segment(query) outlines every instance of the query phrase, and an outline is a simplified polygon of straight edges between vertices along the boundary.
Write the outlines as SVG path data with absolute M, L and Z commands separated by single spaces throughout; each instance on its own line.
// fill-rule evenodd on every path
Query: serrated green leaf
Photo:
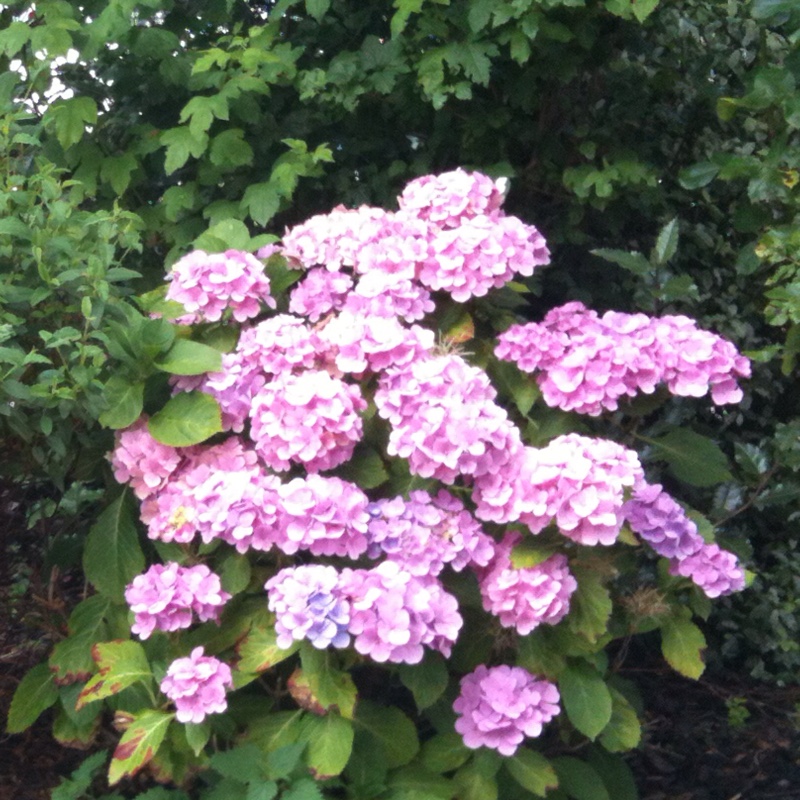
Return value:
M 434 704 L 442 695 L 447 688 L 449 677 L 446 665 L 443 658 L 437 653 L 427 652 L 422 662 L 415 664 L 399 664 L 398 671 L 401 681 L 413 694 L 418 709 L 422 710 Z
M 315 778 L 319 780 L 339 775 L 345 767 L 352 751 L 354 731 L 352 722 L 335 714 L 328 714 L 322 717 L 310 717 L 299 740 L 308 742 L 308 749 L 306 759 L 307 764 Z
M 103 397 L 108 407 L 99 417 L 99 422 L 106 427 L 114 429 L 126 428 L 134 423 L 142 414 L 145 383 L 141 381 L 132 381 L 127 377 L 120 375 L 112 375 L 106 383 L 103 390 Z
M 122 195 L 128 187 L 131 181 L 132 173 L 137 169 L 138 165 L 137 159 L 131 152 L 116 156 L 108 156 L 103 159 L 100 170 L 100 176 L 102 180 L 110 184 L 112 188 L 117 195 Z
M 280 208 L 281 197 L 276 187 L 268 182 L 248 185 L 241 202 L 242 209 L 246 211 L 255 223 L 263 226 L 273 218 Z
M 524 788 L 540 797 L 544 797 L 549 789 L 555 789 L 558 785 L 558 780 L 555 770 L 546 758 L 539 753 L 522 747 L 516 754 L 505 761 L 505 765 L 512 777 Z
M 622 757 L 595 746 L 591 748 L 587 759 L 589 764 L 600 776 L 612 800 L 639 800 L 639 795 L 636 786 L 636 781 L 630 768 Z
M 149 683 L 152 679 L 152 673 L 143 646 L 136 641 L 116 641 L 105 643 L 96 643 L 92 650 L 93 657 L 100 671 L 89 680 L 77 698 L 76 709 L 80 710 L 88 703 L 117 694 L 127 687 L 139 682 Z
M 40 715 L 45 710 L 55 704 L 60 696 L 53 680 L 53 675 L 49 667 L 45 662 L 37 665 L 27 672 L 18 685 L 12 698 L 8 716 L 6 730 L 10 734 L 20 733 L 31 725 Z
M 654 253 L 656 263 L 662 265 L 666 263 L 676 254 L 679 240 L 679 227 L 677 218 L 674 218 L 659 231 L 656 242 Z
M 607 633 L 608 623 L 613 609 L 613 605 L 609 591 L 604 584 L 602 575 L 595 571 L 591 564 L 585 565 L 578 562 L 571 567 L 578 584 L 577 589 L 570 599 L 570 612 L 567 618 L 567 624 L 570 630 L 584 637 L 591 643 L 596 643 Z
M 316 700 L 327 713 L 337 709 L 343 718 L 352 719 L 356 703 L 357 693 L 355 685 L 350 675 L 336 667 L 336 655 L 329 649 L 320 650 L 305 642 L 301 645 L 300 653 L 303 675 Z
M 153 710 L 147 710 L 138 715 L 125 731 L 114 753 L 110 764 L 108 776 L 109 784 L 113 786 L 124 777 L 131 777 L 138 773 L 140 769 L 154 757 L 163 741 L 174 714 Z
M 90 597 L 78 604 L 70 616 L 68 624 L 69 636 L 55 645 L 48 661 L 56 683 L 61 686 L 90 678 L 94 670 L 94 664 L 91 654 L 93 643 L 107 639 L 108 627 L 106 619 L 112 607 L 111 601 L 105 596 L 98 594 Z
M 135 522 L 135 511 L 127 490 L 105 509 L 91 529 L 87 537 L 83 557 L 83 569 L 87 578 L 101 594 L 116 602 L 121 602 L 124 598 L 125 586 L 145 568 L 145 557 L 140 545 L 138 533 Z
M 593 741 L 610 721 L 612 713 L 612 697 L 606 683 L 596 669 L 586 662 L 576 662 L 568 665 L 558 678 L 558 685 L 565 711 L 571 722 L 582 733 Z
M 290 648 L 283 649 L 277 645 L 277 634 L 273 627 L 253 627 L 237 647 L 239 658 L 237 667 L 240 671 L 248 673 L 261 673 L 290 657 L 299 649 L 300 643 L 295 641 Z
M 456 797 L 460 800 L 498 800 L 499 791 L 495 774 L 482 769 L 480 762 L 474 760 L 459 769 L 453 777 L 453 781 L 457 788 Z
M 307 13 L 316 21 L 320 22 L 330 7 L 330 0 L 305 0 L 305 5 Z
M 661 629 L 662 641 L 662 653 L 669 664 L 677 671 L 685 676 L 696 680 L 701 676 L 705 668 L 703 656 L 706 646 L 706 641 L 702 632 L 697 625 L 687 619 L 674 619 L 664 624 Z
M 185 447 L 200 443 L 222 431 L 221 414 L 217 401 L 211 396 L 198 391 L 179 393 L 171 398 L 164 407 L 148 421 L 148 431 L 158 442 L 176 447 Z
M 219 372 L 222 367 L 222 358 L 220 352 L 213 348 L 201 343 L 186 339 L 178 338 L 173 343 L 171 348 L 159 359 L 155 363 L 156 367 L 165 372 L 177 375 L 198 375 L 213 372 Z
M 678 177 L 678 181 L 682 188 L 689 190 L 701 188 L 709 184 L 716 177 L 720 170 L 719 166 L 710 162 L 700 162 L 684 169 L 679 172 Z
M 244 130 L 237 128 L 228 128 L 213 138 L 210 148 L 209 154 L 211 162 L 218 167 L 232 169 L 250 164 L 253 160 L 254 154 L 251 146 L 244 138 Z
M 355 450 L 351 459 L 341 467 L 339 473 L 344 479 L 354 483 L 364 489 L 372 489 L 382 485 L 389 479 L 389 474 L 379 452 L 373 448 L 365 445 L 358 445 Z
M 710 439 L 685 428 L 676 428 L 655 440 L 643 439 L 653 446 L 655 457 L 666 461 L 676 477 L 692 485 L 703 487 L 717 484 L 732 479 L 727 458 L 720 448 Z
M 97 121 L 97 104 L 92 98 L 84 96 L 78 96 L 70 98 L 58 100 L 49 107 L 49 114 L 53 117 L 57 140 L 65 150 L 76 144 L 83 138 L 84 130 L 87 125 L 95 125 Z
M 225 219 L 213 225 L 193 242 L 195 247 L 209 252 L 223 252 L 229 249 L 245 251 L 249 249 L 251 238 L 248 228 L 241 220 L 231 219 Z
M 635 710 L 624 696 L 618 691 L 612 687 L 610 689 L 612 700 L 612 712 L 610 721 L 600 736 L 600 741 L 607 751 L 614 752 L 622 752 L 634 749 L 638 746 L 641 739 L 641 725 Z
M 552 763 L 559 780 L 559 788 L 564 791 L 567 795 L 575 800 L 612 800 L 602 781 L 600 776 L 593 767 L 577 758 L 565 756 L 553 759 Z
M 393 707 L 384 707 L 371 702 L 362 700 L 358 705 L 355 721 L 359 728 L 367 732 L 382 745 L 386 763 L 389 768 L 399 767 L 409 763 L 419 751 L 419 743 L 416 728 L 410 719 L 398 709 Z
M 591 251 L 592 254 L 617 265 L 631 272 L 639 277 L 644 277 L 652 273 L 654 268 L 648 259 L 642 254 L 638 252 L 629 252 L 611 249 L 596 249 Z
M 168 176 L 185 165 L 190 157 L 200 158 L 206 150 L 208 143 L 208 135 L 204 133 L 194 133 L 187 124 L 164 131 L 161 135 L 160 142 L 166 149 L 164 170 Z
M 436 735 L 423 743 L 419 759 L 428 770 L 437 773 L 443 773 L 452 771 L 460 767 L 470 758 L 472 751 L 465 746 L 461 735 L 454 731 L 448 731 Z

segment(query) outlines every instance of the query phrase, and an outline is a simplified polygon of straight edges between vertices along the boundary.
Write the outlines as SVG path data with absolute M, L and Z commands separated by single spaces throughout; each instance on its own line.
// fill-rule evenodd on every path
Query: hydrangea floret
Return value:
M 222 713 L 227 709 L 226 689 L 233 687 L 232 673 L 229 666 L 215 657 L 204 655 L 204 647 L 195 647 L 188 657 L 178 658 L 170 664 L 159 687 L 165 696 L 175 703 L 178 722 L 201 724 L 207 715 Z

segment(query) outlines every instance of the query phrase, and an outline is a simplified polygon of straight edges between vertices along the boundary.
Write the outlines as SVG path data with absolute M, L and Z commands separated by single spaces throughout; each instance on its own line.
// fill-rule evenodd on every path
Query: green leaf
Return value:
M 204 250 L 208 252 L 223 252 L 232 249 L 245 251 L 249 249 L 251 239 L 249 231 L 242 221 L 234 219 L 225 219 L 211 226 L 194 241 L 195 248 Z
M 390 768 L 403 766 L 411 761 L 420 749 L 416 728 L 410 719 L 397 708 L 381 706 L 371 702 L 362 700 L 358 704 L 355 721 L 358 726 L 373 736 L 382 746 L 386 765 Z
M 125 586 L 145 568 L 145 557 L 139 543 L 138 532 L 134 521 L 135 511 L 127 490 L 105 509 L 90 530 L 86 540 L 83 558 L 83 566 L 86 577 L 101 594 L 116 602 L 121 602 L 124 598 Z
M 99 669 L 99 673 L 90 679 L 77 698 L 76 709 L 80 710 L 88 703 L 117 694 L 127 687 L 139 682 L 149 683 L 152 679 L 152 673 L 143 646 L 136 641 L 115 641 L 107 643 L 97 643 L 92 649 L 92 655 Z
M 124 597 L 124 589 L 131 580 L 145 568 L 145 558 L 139 543 L 139 537 L 135 522 L 135 510 L 128 492 L 124 491 L 118 498 L 105 509 L 90 530 L 84 547 L 83 566 L 85 575 L 100 593 L 115 601 L 121 601 Z
M 392 793 L 390 797 L 405 800 L 449 800 L 454 796 L 455 788 L 452 782 L 441 775 L 426 770 L 415 764 L 394 771 L 388 779 L 388 787 Z
M 454 731 L 448 731 L 436 735 L 424 742 L 420 755 L 421 762 L 429 770 L 436 773 L 450 772 L 460 767 L 470 758 L 472 751 L 465 746 L 461 735 Z
M 305 0 L 305 5 L 307 13 L 316 21 L 320 22 L 330 7 L 330 0 Z
M 423 661 L 417 664 L 399 664 L 398 671 L 401 681 L 413 694 L 418 709 L 422 710 L 432 705 L 440 698 L 447 688 L 449 678 L 447 669 L 444 659 L 437 653 L 428 651 L 425 655 Z
M 98 594 L 90 597 L 78 604 L 70 616 L 68 624 L 69 636 L 55 645 L 49 659 L 50 668 L 54 675 L 55 683 L 63 685 L 89 679 L 94 672 L 94 664 L 91 654 L 91 646 L 107 637 L 108 629 L 107 619 L 112 609 L 111 601 L 105 596 Z
M 262 182 L 249 185 L 245 191 L 241 204 L 242 208 L 247 211 L 254 222 L 259 225 L 264 225 L 272 219 L 279 210 L 281 198 L 277 188 L 269 182 Z
M 53 675 L 47 663 L 40 663 L 27 672 L 20 682 L 15 691 L 11 701 L 7 722 L 7 732 L 13 734 L 21 732 L 30 726 L 40 715 L 44 711 L 55 704 L 60 696 L 53 680 Z
M 676 254 L 679 240 L 679 227 L 677 218 L 674 218 L 659 231 L 655 247 L 655 262 L 660 265 L 665 264 Z
M 333 663 L 336 657 L 330 649 L 320 650 L 305 642 L 301 645 L 300 653 L 303 675 L 316 700 L 327 713 L 335 709 L 346 719 L 352 719 L 355 707 L 357 695 L 356 687 L 349 673 L 340 670 Z
M 567 618 L 567 624 L 570 630 L 583 636 L 591 643 L 596 643 L 607 633 L 609 620 L 613 609 L 613 604 L 608 590 L 604 584 L 602 575 L 594 569 L 591 563 L 585 564 L 578 561 L 571 567 L 579 586 L 570 600 L 570 612 Z
M 677 671 L 685 676 L 696 680 L 701 676 L 705 668 L 703 656 L 706 646 L 706 641 L 702 632 L 697 625 L 687 619 L 674 619 L 663 625 L 661 629 L 662 641 L 662 653 L 669 664 Z
M 797 5 L 795 0 L 752 0 L 751 13 L 754 19 L 769 19 L 780 14 L 793 12 L 797 10 Z
M 122 195 L 130 184 L 132 173 L 137 169 L 138 165 L 137 159 L 132 153 L 128 152 L 118 156 L 108 156 L 103 159 L 100 171 L 100 176 L 102 180 L 110 184 L 112 188 L 117 195 Z
M 594 740 L 610 721 L 612 714 L 612 696 L 602 676 L 587 662 L 573 662 L 559 675 L 558 684 L 562 701 L 567 715 L 572 723 L 581 733 Z
M 252 163 L 254 155 L 252 148 L 249 143 L 244 140 L 244 130 L 237 128 L 229 128 L 212 139 L 210 150 L 210 159 L 213 164 L 219 167 L 231 169 L 247 165 Z
M 592 254 L 621 267 L 640 277 L 644 277 L 651 274 L 654 270 L 653 266 L 647 258 L 642 254 L 638 252 L 628 252 L 619 250 L 607 249 L 597 249 L 590 251 Z
M 241 672 L 252 673 L 261 673 L 290 657 L 299 649 L 299 642 L 294 642 L 290 648 L 282 649 L 277 644 L 277 635 L 273 627 L 253 627 L 243 640 L 238 645 L 237 650 L 239 657 L 237 667 Z
M 98 111 L 96 102 L 91 98 L 84 96 L 78 96 L 63 100 L 58 100 L 50 106 L 49 112 L 53 119 L 57 138 L 63 149 L 67 149 L 82 140 L 86 125 L 96 125 Z
M 665 460 L 676 477 L 692 485 L 701 487 L 710 486 L 732 479 L 727 458 L 720 448 L 710 439 L 685 428 L 676 428 L 655 440 L 642 438 L 654 447 L 654 457 Z
M 639 795 L 636 786 L 636 781 L 630 768 L 621 756 L 608 752 L 601 747 L 592 747 L 588 756 L 588 763 L 601 777 L 610 797 L 614 800 L 639 800 Z
M 680 171 L 678 175 L 678 181 L 682 188 L 689 190 L 701 188 L 709 184 L 716 177 L 720 170 L 719 166 L 707 161 L 695 164 Z
M 210 739 L 212 733 L 212 729 L 210 724 L 207 720 L 201 723 L 188 723 L 184 725 L 184 730 L 187 742 L 196 756 L 202 752 Z
M 210 763 L 213 770 L 225 777 L 234 778 L 239 781 L 249 783 L 265 779 L 265 754 L 255 743 L 245 743 L 224 751 L 215 753 L 211 756 Z
M 456 796 L 459 800 L 497 800 L 499 792 L 496 777 L 496 772 L 484 769 L 481 761 L 476 757 L 471 762 L 460 768 L 452 778 L 458 790 Z
M 567 795 L 575 800 L 612 800 L 604 785 L 600 776 L 595 769 L 585 762 L 573 757 L 558 757 L 552 762 L 559 780 L 559 786 Z
M 328 714 L 322 717 L 312 717 L 308 719 L 300 740 L 308 742 L 307 763 L 316 779 L 320 780 L 340 774 L 346 765 L 352 751 L 354 734 L 353 723 L 335 714 Z
M 238 594 L 246 589 L 250 582 L 252 572 L 250 561 L 244 554 L 234 552 L 226 555 L 221 565 L 217 570 L 220 577 L 222 587 L 224 591 L 228 592 L 232 595 Z
M 207 345 L 187 339 L 177 338 L 168 352 L 154 363 L 157 368 L 168 373 L 178 375 L 198 375 L 211 372 L 219 372 L 222 368 L 222 358 L 220 352 Z
M 558 787 L 558 778 L 554 769 L 547 759 L 539 753 L 525 748 L 520 748 L 515 755 L 509 758 L 504 762 L 508 771 L 517 782 L 524 788 L 540 797 L 544 797 L 548 790 Z
M 163 408 L 148 421 L 148 431 L 158 442 L 176 447 L 185 447 L 200 443 L 217 433 L 222 432 L 221 413 L 217 401 L 211 396 L 198 391 L 179 393 L 171 398 Z
M 385 483 L 389 478 L 389 474 L 379 452 L 371 447 L 359 444 L 356 448 L 351 459 L 342 466 L 339 471 L 341 477 L 365 489 L 373 489 Z
M 281 800 L 325 800 L 325 799 L 317 783 L 311 779 L 306 778 L 298 781 L 294 781 L 281 795 Z M 251 798 L 254 800 L 260 800 L 260 798 Z M 252 799 L 248 796 L 247 800 Z
M 394 0 L 393 7 L 397 9 L 391 20 L 390 29 L 392 38 L 395 38 L 402 34 L 406 27 L 411 14 L 418 13 L 421 11 L 424 0 Z
M 119 375 L 112 375 L 106 383 L 103 390 L 103 397 L 109 408 L 99 416 L 99 422 L 106 427 L 114 429 L 126 428 L 134 423 L 142 413 L 145 383 L 141 381 L 132 382 L 129 378 Z
M 69 779 L 62 779 L 61 783 L 52 792 L 50 796 L 51 800 L 76 800 L 76 798 L 83 798 L 94 780 L 96 774 L 103 766 L 108 754 L 107 749 L 93 754 L 82 761 L 78 768 L 71 773 Z
M 174 714 L 153 710 L 146 710 L 134 718 L 124 733 L 114 753 L 109 767 L 108 780 L 110 785 L 115 785 L 124 777 L 132 777 L 155 756 L 165 736 L 170 722 L 174 718 Z
M 614 688 L 610 688 L 612 700 L 612 713 L 610 721 L 600 736 L 600 741 L 605 749 L 611 752 L 622 752 L 634 749 L 638 746 L 641 738 L 641 725 L 635 710 L 626 698 Z
M 185 165 L 190 157 L 200 158 L 206 150 L 208 143 L 208 136 L 204 133 L 193 132 L 187 124 L 164 131 L 160 138 L 161 143 L 166 149 L 164 170 L 168 176 Z

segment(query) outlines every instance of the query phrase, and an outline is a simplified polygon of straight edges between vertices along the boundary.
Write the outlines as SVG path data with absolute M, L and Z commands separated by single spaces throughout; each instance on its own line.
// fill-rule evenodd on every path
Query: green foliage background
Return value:
M 756 572 L 753 588 L 714 611 L 710 657 L 772 681 L 796 682 L 800 667 L 797 606 L 800 403 L 796 380 L 800 335 L 800 236 L 797 225 L 800 184 L 800 13 L 792 0 L 413 0 L 269 2 L 155 0 L 47 1 L 6 3 L 0 14 L 0 101 L 3 108 L 0 219 L 0 441 L 9 455 L 0 466 L 5 479 L 87 493 L 110 478 L 101 456 L 111 442 L 109 431 L 164 401 L 167 375 L 183 347 L 132 298 L 158 286 L 165 267 L 191 246 L 256 248 L 285 227 L 340 203 L 388 205 L 404 182 L 415 176 L 461 166 L 511 178 L 507 210 L 539 226 L 553 249 L 555 267 L 527 282 L 528 294 L 509 298 L 506 312 L 537 319 L 554 304 L 577 298 L 596 308 L 686 314 L 735 341 L 755 360 L 743 406 L 718 412 L 687 401 L 634 405 L 629 412 L 585 423 L 590 432 L 621 434 L 642 452 L 650 474 L 685 499 Z M 75 609 L 111 635 L 125 625 L 89 599 Z M 77 720 L 62 711 L 61 736 L 90 738 L 93 721 Z M 296 766 L 264 766 L 266 779 L 281 782 Z M 559 423 L 542 411 L 537 418 L 543 442 Z M 518 763 L 518 782 L 534 781 L 535 766 Z M 93 667 L 77 650 L 65 661 L 79 670 Z

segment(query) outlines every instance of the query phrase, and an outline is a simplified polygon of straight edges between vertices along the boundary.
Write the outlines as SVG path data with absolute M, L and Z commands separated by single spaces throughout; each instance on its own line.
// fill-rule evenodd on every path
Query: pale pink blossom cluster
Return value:
M 635 532 L 660 555 L 670 560 L 670 572 L 690 579 L 708 596 L 713 598 L 741 590 L 745 583 L 744 572 L 733 554 L 720 548 L 715 544 L 706 544 L 698 532 L 696 524 L 689 518 L 683 509 L 659 484 L 640 486 L 629 501 L 625 505 L 624 512 L 631 529 Z
M 496 394 L 485 372 L 469 364 L 459 356 L 451 354 L 413 361 L 406 369 L 389 369 L 382 374 L 375 397 L 379 415 L 390 422 L 391 430 L 387 449 L 389 453 L 407 459 L 412 473 L 428 478 L 432 477 L 447 483 L 453 483 L 459 475 L 480 476 L 497 473 L 510 463 L 522 446 L 519 431 L 510 421 L 506 411 L 494 402 Z
M 523 539 L 518 532 L 507 533 L 496 549 L 495 557 L 489 566 L 482 574 L 479 582 L 484 609 L 498 618 L 504 627 L 516 629 L 521 635 L 526 635 L 542 624 L 555 625 L 569 613 L 570 599 L 577 588 L 577 582 L 568 569 L 567 557 L 562 554 L 553 554 L 535 566 L 515 568 L 511 561 L 512 548 Z
M 306 639 L 316 648 L 323 649 L 329 646 L 341 648 L 349 645 L 350 604 L 342 595 L 339 585 L 339 574 L 334 567 L 317 564 L 312 564 L 283 569 L 265 583 L 270 610 L 276 614 L 277 645 L 286 650 L 296 641 Z
M 178 722 L 200 724 L 208 714 L 223 713 L 227 708 L 226 689 L 233 687 L 232 673 L 229 666 L 213 656 L 205 656 L 203 647 L 196 647 L 188 657 L 179 658 L 171 663 L 164 678 L 161 682 L 160 689 L 175 705 Z
M 120 483 L 128 483 L 138 498 L 144 500 L 165 485 L 170 476 L 178 467 L 181 461 L 180 455 L 176 449 L 155 440 L 149 432 L 146 418 L 142 417 L 133 425 L 117 433 L 115 447 L 109 456 L 115 479 Z
M 273 309 L 276 305 L 270 294 L 270 283 L 264 272 L 264 265 L 252 254 L 236 250 L 229 250 L 219 254 L 211 254 L 196 249 L 176 262 L 168 278 L 170 283 L 165 299 L 180 303 L 188 312 L 176 320 L 183 324 L 193 324 L 199 322 L 218 322 L 229 308 L 235 320 L 242 322 L 259 314 L 263 303 Z
M 251 435 L 257 453 L 270 468 L 280 471 L 288 470 L 292 464 L 300 464 L 312 472 L 330 469 L 350 459 L 356 444 L 362 437 L 362 420 L 360 415 L 367 407 L 357 385 L 348 384 L 324 371 L 309 370 L 296 375 L 283 373 L 265 385 L 254 397 L 251 412 Z
M 686 577 L 696 584 L 708 597 L 713 598 L 742 590 L 745 585 L 745 575 L 734 554 L 724 550 L 715 544 L 704 544 L 697 552 L 684 558 L 671 560 L 670 574 Z
M 413 576 L 438 575 L 448 563 L 458 572 L 468 566 L 486 566 L 494 554 L 494 542 L 465 508 L 463 503 L 443 489 L 434 497 L 421 489 L 410 493 L 407 500 L 402 497 L 380 500 L 369 506 L 370 520 L 368 528 L 369 555 L 374 558 L 384 556 L 398 563 Z
M 154 630 L 171 631 L 189 627 L 195 616 L 201 621 L 217 620 L 222 607 L 231 596 L 222 590 L 219 576 L 202 564 L 191 567 L 183 567 L 173 561 L 164 565 L 156 564 L 134 579 L 125 589 L 125 599 L 136 618 L 131 630 L 142 639 L 148 638 Z
M 609 545 L 616 541 L 624 519 L 623 508 L 626 493 L 643 479 L 643 470 L 636 454 L 613 441 L 586 437 L 576 434 L 567 434 L 554 439 L 544 448 L 523 447 L 512 467 L 496 475 L 481 477 L 475 480 L 473 495 L 478 518 L 499 522 L 522 521 L 533 533 L 537 533 L 554 522 L 562 534 L 582 545 Z
M 348 629 L 354 638 L 354 647 L 360 653 L 380 662 L 420 663 L 424 654 L 424 646 L 449 656 L 463 623 L 456 598 L 445 591 L 440 583 L 432 578 L 415 577 L 395 562 L 387 560 L 370 570 L 345 568 L 340 576 L 340 594 L 349 601 L 351 617 Z
M 522 667 L 502 665 L 494 667 L 481 665 L 460 680 L 460 694 L 452 706 L 458 717 L 455 726 L 467 747 L 474 749 L 484 746 L 496 750 L 504 756 L 513 756 L 525 737 L 539 737 L 544 725 L 560 713 L 560 697 L 557 687 L 548 681 L 537 678 Z
M 315 555 L 345 556 L 354 559 L 366 552 L 368 544 L 366 535 L 369 521 L 368 499 L 361 489 L 353 484 L 335 477 L 328 477 L 312 474 L 304 478 L 297 478 L 281 486 L 278 491 L 279 513 L 277 526 L 280 530 L 278 545 L 284 553 L 293 554 L 300 550 L 307 550 Z
M 742 396 L 737 380 L 750 375 L 750 362 L 737 351 L 733 344 L 714 333 L 699 329 L 694 321 L 684 316 L 648 317 L 642 314 L 626 314 L 609 311 L 601 317 L 577 301 L 550 311 L 541 323 L 514 325 L 499 337 L 495 353 L 501 359 L 514 362 L 524 372 L 538 372 L 537 379 L 545 402 L 550 406 L 597 416 L 605 410 L 616 410 L 621 397 L 653 392 L 662 382 L 674 395 L 700 397 L 710 391 L 713 402 L 723 404 L 739 402 Z
M 549 263 L 550 255 L 544 239 L 537 229 L 501 212 L 503 194 L 496 183 L 484 175 L 457 170 L 437 176 L 428 176 L 410 183 L 399 199 L 400 211 L 396 214 L 368 207 L 350 210 L 339 207 L 327 215 L 318 215 L 286 232 L 281 248 L 290 265 L 310 270 L 307 278 L 292 292 L 291 309 L 315 319 L 343 307 L 377 316 L 398 316 L 408 321 L 418 320 L 434 309 L 428 289 L 447 291 L 459 303 L 502 286 L 516 275 L 530 276 L 536 267 Z M 324 277 L 320 268 L 336 274 L 348 270 L 360 277 L 347 297 L 348 280 Z

